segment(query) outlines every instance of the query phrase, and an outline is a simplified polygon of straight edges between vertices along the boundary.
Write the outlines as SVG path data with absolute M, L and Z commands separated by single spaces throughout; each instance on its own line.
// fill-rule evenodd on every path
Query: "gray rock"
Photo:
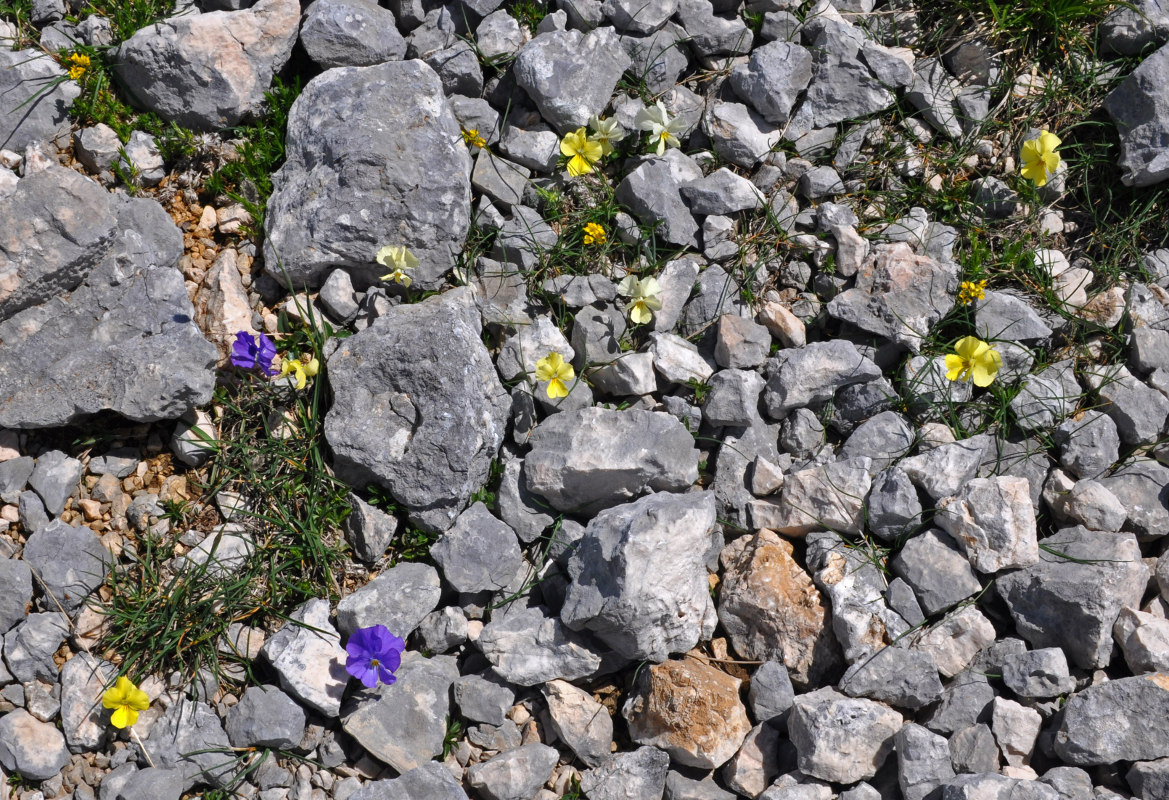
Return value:
M 369 0 L 316 0 L 305 10 L 300 32 L 300 40 L 310 58 L 323 69 L 347 66 L 369 66 L 384 62 L 401 60 L 405 56 L 406 42 L 398 31 L 393 13 Z
M 912 588 L 923 612 L 930 616 L 949 608 L 981 591 L 981 585 L 968 562 L 950 537 L 937 530 L 929 530 L 910 538 L 890 562 L 891 570 Z
M 738 796 L 722 789 L 710 778 L 699 781 L 690 779 L 675 771 L 671 771 L 666 775 L 665 790 L 661 800 L 733 800 Z
M 941 503 L 936 521 L 954 540 L 977 570 L 984 573 L 994 573 L 1004 569 L 1028 567 L 1039 562 L 1039 557 L 1034 508 L 1030 500 L 1029 486 L 1025 478 L 1003 476 L 991 478 L 975 478 L 970 480 L 955 497 Z
M 513 749 L 471 766 L 467 771 L 467 782 L 487 800 L 528 800 L 549 780 L 560 757 L 556 749 L 540 743 L 532 743 Z
M 1080 527 L 1062 529 L 1047 539 L 1037 565 L 997 577 L 996 589 L 1007 604 L 1020 634 L 1035 647 L 1061 647 L 1074 665 L 1088 670 L 1107 666 L 1111 658 L 1113 625 L 1123 605 L 1138 607 L 1148 578 L 1148 568 L 1141 562 L 1136 540 L 1132 535 L 1092 532 Z
M 699 216 L 712 215 L 726 215 L 746 210 L 754 210 L 762 207 L 763 201 L 759 192 L 750 181 L 723 167 L 680 188 L 681 194 L 689 205 L 692 213 Z
M 274 686 L 251 686 L 243 694 L 239 702 L 228 711 L 225 722 L 226 733 L 233 747 L 264 747 L 288 750 L 296 747 L 304 736 L 305 712 L 294 700 Z
M 497 726 L 502 725 L 515 702 L 515 690 L 492 671 L 482 673 L 462 676 L 456 679 L 453 686 L 454 699 L 462 716 L 469 720 Z
M 803 112 L 809 119 L 813 127 L 820 128 L 831 126 L 843 121 L 863 117 L 891 106 L 896 101 L 891 89 L 909 84 L 912 74 L 906 62 L 888 64 L 893 70 L 881 69 L 879 75 L 873 67 L 882 63 L 888 51 L 866 38 L 857 28 L 846 22 L 824 18 L 815 22 L 814 27 L 805 33 L 814 62 L 814 76 L 805 96 Z
M 54 166 L 28 175 L 17 183 L 14 191 L 0 199 L 0 214 L 11 221 L 0 241 L 0 251 L 4 258 L 3 272 L 5 287 L 0 296 L 0 322 L 24 309 L 42 304 L 56 296 L 76 289 L 103 259 L 114 241 L 117 221 L 113 203 L 99 185 L 75 172 Z M 71 212 L 79 206 L 91 210 L 86 215 L 77 215 Z
M 941 700 L 924 721 L 925 726 L 936 733 L 952 734 L 979 722 L 990 722 L 990 707 L 995 697 L 995 692 L 984 675 L 965 669 L 952 678 L 946 687 Z
M 1042 489 L 1047 479 L 1050 468 L 1050 459 L 1047 452 L 1047 446 L 1038 439 L 1027 439 L 1020 441 L 1009 441 L 996 437 L 989 437 L 983 456 L 983 463 L 978 472 L 979 477 L 988 477 L 996 475 L 1008 475 L 1027 479 L 1030 491 L 1032 503 L 1036 508 L 1040 507 Z M 972 441 L 978 440 L 972 436 Z
M 1082 392 L 1074 374 L 1072 361 L 1068 360 L 1054 364 L 1026 378 L 1021 389 L 1011 402 L 1011 408 L 1020 427 L 1026 431 L 1049 430 L 1075 410 Z M 1165 407 L 1169 412 L 1169 403 Z
M 902 373 L 902 395 L 912 411 L 924 421 L 936 420 L 942 416 L 939 410 L 951 409 L 957 404 L 966 402 L 972 395 L 972 383 L 965 381 L 949 381 L 946 377 L 947 370 L 944 364 L 944 357 L 940 356 L 929 359 L 916 355 L 908 360 Z
M 1162 46 L 1148 57 L 1115 89 L 1105 99 L 1105 107 L 1118 129 L 1121 145 L 1119 165 L 1122 170 L 1121 181 L 1128 186 L 1141 187 L 1157 184 L 1169 176 L 1169 156 L 1159 144 L 1166 137 L 1167 101 L 1164 88 L 1169 77 L 1169 48 Z
M 1106 50 L 1127 56 L 1138 56 L 1152 45 L 1159 46 L 1169 40 L 1169 11 L 1161 0 L 1141 0 L 1130 7 L 1116 8 L 1107 15 L 1100 25 L 1101 44 Z
M 535 541 L 555 520 L 547 504 L 530 493 L 523 474 L 524 460 L 505 449 L 503 453 L 503 471 L 497 496 L 500 517 L 510 526 L 524 543 Z
M 165 162 L 158 148 L 156 137 L 140 131 L 132 131 L 128 142 L 122 148 L 124 156 L 119 163 L 129 183 L 135 186 L 146 187 L 157 186 L 166 175 Z
M 917 632 L 911 641 L 911 646 L 931 654 L 942 676 L 952 677 L 967 667 L 979 652 L 995 642 L 996 632 L 990 621 L 976 606 L 966 605 L 948 613 L 941 621 L 922 631 Z
M 467 800 L 467 794 L 445 765 L 437 761 L 428 761 L 394 779 L 374 781 L 366 784 L 349 796 L 348 800 L 413 800 L 417 798 L 425 798 L 429 800 Z M 341 800 L 334 784 L 334 796 Z
M 445 607 L 426 615 L 416 629 L 424 650 L 441 654 L 466 642 L 468 635 L 468 622 L 463 612 L 456 607 Z
M 476 644 L 503 679 L 521 686 L 534 686 L 554 679 L 573 680 L 597 673 L 602 663 L 600 644 L 590 637 L 571 630 L 556 617 L 550 617 L 540 606 L 511 612 L 501 618 L 495 618 L 483 629 Z
M 360 690 L 349 699 L 342 713 L 342 728 L 372 755 L 402 773 L 420 766 L 442 753 L 450 702 L 450 687 L 459 676 L 454 657 L 438 656 L 428 659 L 413 651 L 407 651 L 403 656 L 394 684 Z
M 612 396 L 648 395 L 658 390 L 658 385 L 654 370 L 653 357 L 651 353 L 626 353 L 590 375 L 594 388 Z
M 813 201 L 841 194 L 846 190 L 839 174 L 831 166 L 821 165 L 805 172 L 800 178 L 798 184 L 798 193 L 803 197 Z
M 746 169 L 750 169 L 780 143 L 782 137 L 778 128 L 744 104 L 711 100 L 702 119 L 703 130 L 710 139 L 717 154 L 728 161 Z
M 530 436 L 531 449 L 523 464 L 527 488 L 558 510 L 592 513 L 630 499 L 647 490 L 676 491 L 688 488 L 697 478 L 698 453 L 692 437 L 677 420 L 664 413 L 635 410 L 615 411 L 598 408 L 588 408 L 559 414 L 545 420 Z
M 398 529 L 398 520 L 362 500 L 354 494 L 350 493 L 348 500 L 351 510 L 344 523 L 344 532 L 347 541 L 353 549 L 355 555 L 363 562 L 371 563 L 381 558 L 389 547 Z
M 888 707 L 870 700 L 849 698 L 828 687 L 796 697 L 788 724 L 789 735 L 798 752 L 798 766 L 801 771 L 823 780 L 847 784 L 874 776 L 894 747 L 894 735 L 903 725 L 903 717 Z
M 677 325 L 678 333 L 683 337 L 690 337 L 704 331 L 723 316 L 729 314 L 747 317 L 751 316 L 750 311 L 745 308 L 739 296 L 739 285 L 735 278 L 717 264 L 712 264 L 703 270 L 692 285 L 693 292 L 678 318 Z
M 680 0 L 678 6 L 677 19 L 688 35 L 691 48 L 699 58 L 726 55 L 744 55 L 751 52 L 753 37 L 751 29 L 737 16 L 728 18 L 716 15 L 714 7 L 708 0 Z
M 886 592 L 886 604 L 910 625 L 915 627 L 924 622 L 925 617 L 914 592 L 907 582 L 898 577 L 889 582 L 889 586 Z
M 721 367 L 733 369 L 752 369 L 763 364 L 767 357 L 771 344 L 770 334 L 765 327 L 735 314 L 724 314 L 718 318 L 716 329 L 715 360 Z
M 262 654 L 278 675 L 281 688 L 307 706 L 328 718 L 336 718 L 340 712 L 341 700 L 350 677 L 345 669 L 346 653 L 340 644 L 338 634 L 329 619 L 329 604 L 327 600 L 315 599 L 307 602 L 295 610 L 282 629 L 266 641 Z
M 382 624 L 400 638 L 406 639 L 423 618 L 437 607 L 441 593 L 438 572 L 428 564 L 403 562 L 381 573 L 363 587 L 343 598 L 337 605 L 337 620 L 340 631 L 349 636 L 359 628 Z
M 751 504 L 752 521 L 755 528 L 769 528 L 790 536 L 803 536 L 813 531 L 838 530 L 845 533 L 860 534 L 863 527 L 864 499 L 871 486 L 870 466 L 866 458 L 852 461 L 840 461 L 792 473 L 786 476 L 779 501 L 759 500 Z
M 477 502 L 459 515 L 454 524 L 430 549 L 431 555 L 442 570 L 445 578 L 458 592 L 471 592 L 502 589 L 512 579 L 520 565 L 522 557 L 514 531 L 492 515 L 485 505 Z
M 532 172 L 529 169 L 497 156 L 486 150 L 481 149 L 476 155 L 471 178 L 472 187 L 496 203 L 502 208 L 506 209 L 521 203 Z
M 581 788 L 590 800 L 625 800 L 630 797 L 648 800 L 661 800 L 671 759 L 666 753 L 653 746 L 643 746 L 632 752 L 614 753 L 598 767 L 584 771 L 581 776 Z
M 39 305 L 28 307 L 0 324 L 0 374 L 4 376 L 0 405 L 0 425 L 19 428 L 63 425 L 107 408 L 139 422 L 175 418 L 210 400 L 218 354 L 192 321 L 195 313 L 176 265 L 183 251 L 182 235 L 154 200 L 102 194 L 109 199 L 117 231 L 86 280 Z M 69 185 L 76 173 L 52 168 L 22 179 L 21 186 L 40 179 Z M 44 220 L 43 210 L 26 219 L 24 224 L 60 227 Z M 58 201 L 75 208 L 79 205 L 67 191 Z M 8 226 L 9 232 L 21 236 L 22 224 Z M 92 308 L 106 309 L 100 317 L 93 315 Z
M 1163 673 L 1154 673 L 1142 676 L 1112 680 L 1086 689 L 1073 695 L 1066 704 L 1062 720 L 1054 737 L 1054 751 L 1067 764 L 1083 766 L 1109 764 L 1119 761 L 1148 761 L 1169 756 L 1169 708 L 1166 704 L 1169 695 L 1162 686 L 1169 678 Z
M 61 728 L 71 752 L 82 752 L 98 750 L 105 744 L 110 733 L 110 726 L 101 705 L 101 697 L 107 687 L 113 684 L 117 676 L 117 669 L 113 664 L 95 658 L 87 653 L 79 653 L 68 660 L 61 669 L 60 678 Z
M 1143 798 L 1164 796 L 1169 789 L 1169 760 L 1163 758 L 1152 761 L 1135 763 L 1125 775 L 1126 781 L 1132 789 L 1135 795 Z
M 753 51 L 747 64 L 733 68 L 730 77 L 730 83 L 736 94 L 769 121 L 778 124 L 786 123 L 800 93 L 804 91 L 812 79 L 812 55 L 799 45 L 786 42 L 773 42 L 757 48 Z
M 1000 765 L 1000 756 L 997 744 L 988 725 L 980 723 L 963 728 L 952 735 L 949 741 L 950 760 L 954 771 L 958 773 L 976 773 L 998 772 Z
M 618 186 L 616 192 L 617 200 L 644 225 L 653 227 L 656 233 L 669 243 L 685 246 L 698 247 L 698 225 L 681 193 L 681 187 L 702 177 L 701 169 L 688 157 L 676 149 L 668 149 L 663 156 L 647 159 L 627 174 Z
M 954 778 L 955 772 L 951 763 L 951 755 L 947 740 L 914 723 L 907 723 L 894 737 L 897 754 L 898 783 L 903 797 L 907 800 L 923 800 Z
M 815 342 L 790 352 L 772 373 L 763 396 L 767 411 L 774 418 L 780 419 L 788 412 L 797 408 L 820 404 L 830 400 L 837 390 L 850 385 L 874 380 L 882 375 L 880 368 L 856 349 L 850 341 L 837 339 L 825 342 Z
M 23 530 L 32 534 L 40 531 L 49 525 L 50 520 L 42 502 L 35 492 L 30 490 L 21 493 L 17 500 L 19 521 Z
M 182 698 L 169 706 L 151 726 L 148 734 L 140 743 L 148 759 L 156 768 L 180 770 L 181 778 L 177 782 L 186 790 L 201 782 L 221 789 L 231 784 L 235 771 L 235 760 L 230 754 L 231 744 L 218 716 L 207 704 Z
M 815 413 L 806 408 L 797 409 L 786 417 L 781 424 L 779 446 L 786 453 L 797 459 L 811 459 L 825 444 L 825 429 Z
M 1033 797 L 1037 800 L 1059 800 L 1060 796 L 1053 788 L 1033 780 L 1010 778 L 996 773 L 960 775 L 946 785 L 943 796 L 948 800 L 973 800 L 980 797 L 1011 796 L 1015 795 Z
M 548 32 L 537 36 L 521 49 L 513 66 L 516 82 L 528 95 L 539 109 L 544 120 L 561 133 L 586 125 L 590 116 L 600 114 L 608 103 L 618 80 L 631 63 L 616 33 L 610 28 L 598 28 L 583 34 L 577 30 Z
M 24 560 L 0 559 L 0 586 L 5 587 L 0 593 L 0 636 L 5 633 L 25 618 L 28 608 L 32 602 L 33 587 L 31 570 Z
M 447 529 L 473 493 L 486 481 L 489 466 L 502 441 L 510 403 L 481 340 L 479 317 L 468 289 L 458 289 L 416 304 L 398 306 L 364 331 L 345 340 L 328 361 L 335 402 L 326 420 L 326 435 L 337 459 L 337 474 L 358 485 L 375 481 L 387 487 L 398 501 L 409 508 L 412 520 L 426 530 Z M 370 363 L 384 363 L 384 368 L 370 369 Z
M 0 717 L 0 765 L 10 772 L 19 774 L 22 778 L 33 781 L 43 781 L 55 777 L 70 759 L 64 736 L 53 725 L 36 719 L 24 709 L 16 709 Z
M 0 499 L 7 503 L 15 503 L 25 488 L 34 468 L 35 460 L 30 456 L 21 456 L 0 463 Z
M 126 90 L 137 103 L 168 120 L 196 130 L 216 130 L 238 124 L 246 115 L 258 111 L 273 77 L 287 63 L 297 36 L 300 7 L 294 0 L 260 0 L 250 10 L 177 16 L 140 29 L 119 47 L 115 71 Z
M 606 17 L 617 30 L 640 34 L 650 34 L 662 27 L 676 11 L 678 6 L 677 0 L 606 0 L 601 7 Z
M 289 113 L 285 163 L 273 177 L 273 190 L 265 220 L 265 260 L 273 277 L 286 284 L 318 284 L 333 267 L 347 268 L 359 288 L 374 284 L 385 269 L 374 261 L 377 251 L 385 244 L 405 245 L 420 262 L 413 276 L 416 286 L 424 290 L 438 288 L 463 242 L 470 222 L 470 160 L 457 121 L 444 97 L 439 76 L 421 61 L 406 61 L 322 73 L 308 83 Z M 360 225 L 351 224 L 352 217 L 363 220 Z
M 116 800 L 179 800 L 183 793 L 184 774 L 182 770 L 175 768 L 165 768 L 149 767 L 130 774 L 116 793 Z
M 689 64 L 686 32 L 676 24 L 669 22 L 648 36 L 621 35 L 620 39 L 633 64 L 628 70 L 643 80 L 652 94 L 659 94 L 673 89 L 687 69 Z
M 577 630 L 590 630 L 624 658 L 662 661 L 671 653 L 686 652 L 714 628 L 714 611 L 707 585 L 705 559 L 715 522 L 715 502 L 710 493 L 680 494 L 657 493 L 630 503 L 603 511 L 591 520 L 567 565 L 571 582 L 560 614 L 565 624 Z
M 898 467 L 889 467 L 874 477 L 865 505 L 868 530 L 884 541 L 892 541 L 900 536 L 910 532 L 921 523 L 922 508 L 917 492 L 908 476 Z
M 1099 479 L 1099 483 L 1116 497 L 1128 512 L 1125 528 L 1141 536 L 1159 536 L 1169 525 L 1169 469 L 1157 462 L 1144 459 L 1136 459 L 1116 470 L 1110 475 Z
M 834 532 L 808 533 L 807 561 L 817 586 L 830 598 L 833 611 L 832 627 L 847 662 L 851 664 L 867 658 L 885 645 L 896 643 L 908 630 L 907 623 L 887 607 L 885 602 L 886 578 L 870 558 L 859 549 L 847 547 L 844 540 Z
M 986 447 L 985 437 L 976 436 L 969 439 L 944 444 L 899 462 L 898 467 L 935 502 L 957 494 L 972 479 L 977 475 Z
M 493 12 L 485 17 L 476 28 L 475 33 L 476 46 L 479 56 L 489 63 L 505 57 L 513 57 L 525 43 L 526 39 L 517 20 L 506 11 L 501 9 Z
M 80 607 L 88 595 L 102 583 L 112 558 L 97 536 L 89 528 L 70 526 L 57 520 L 30 536 L 24 548 L 23 559 L 35 572 L 43 588 L 52 595 L 65 611 L 70 612 Z M 45 607 L 56 609 L 57 605 L 49 601 Z
M 586 365 L 611 363 L 621 357 L 622 353 L 620 341 L 626 330 L 624 317 L 615 306 L 597 304 L 584 307 L 574 315 L 571 340 L 572 348 L 575 352 L 574 367 L 583 370 Z
M 1119 644 L 1125 661 L 1134 674 L 1164 671 L 1169 668 L 1169 621 L 1164 618 L 1126 607 L 1122 609 L 1113 628 L 1113 638 Z
M 838 684 L 839 691 L 854 697 L 865 697 L 883 702 L 898 708 L 917 710 L 941 698 L 943 688 L 932 658 L 928 653 L 894 646 L 886 646 L 867 658 L 853 664 Z
M 869 257 L 861 264 L 854 287 L 833 298 L 827 306 L 829 314 L 869 332 L 889 339 L 917 352 L 926 334 L 954 305 L 953 294 L 957 287 L 957 266 L 952 262 L 943 262 L 926 255 L 917 255 L 904 243 L 875 245 Z
M 995 291 L 986 291 L 983 298 L 975 303 L 975 320 L 977 335 L 988 340 L 1005 340 L 1031 344 L 1036 344 L 1051 337 L 1052 329 L 1027 302 L 1014 294 Z
M 85 469 L 79 461 L 66 455 L 60 450 L 50 450 L 36 459 L 36 467 L 28 479 L 28 483 L 44 503 L 44 508 L 55 517 L 64 511 L 65 503 L 76 490 Z
M 769 660 L 763 662 L 751 676 L 748 695 L 748 705 L 752 715 L 757 723 L 772 723 L 785 720 L 795 698 L 795 693 L 787 668 L 778 661 Z
M 1102 409 L 1116 424 L 1121 441 L 1131 445 L 1151 444 L 1160 436 L 1169 420 L 1169 402 L 1164 395 L 1137 379 L 1124 366 L 1105 366 L 1086 373 L 1089 386 L 1097 391 L 1102 401 Z
M 613 722 L 608 710 L 594 699 L 591 694 L 564 681 L 547 682 L 541 689 L 547 705 L 552 730 L 563 743 L 567 744 L 581 761 L 592 768 L 598 766 L 610 755 L 613 738 Z
M 871 462 L 870 471 L 875 473 L 888 469 L 894 462 L 907 454 L 915 444 L 915 434 L 903 416 L 893 411 L 882 411 L 859 425 L 853 432 L 841 448 L 839 455 L 841 459 L 868 458 Z M 896 523 L 902 512 L 910 510 L 909 498 L 898 495 L 894 483 L 885 498 L 895 503 L 890 510 L 895 514 L 889 521 Z M 899 469 L 898 473 L 905 484 L 909 484 L 908 478 Z M 909 518 L 901 522 L 902 527 L 919 512 L 912 512 Z M 871 512 L 873 508 L 873 496 L 870 492 L 868 503 Z M 874 521 L 870 515 L 869 526 L 874 527 Z M 877 525 L 889 523 L 883 520 L 878 520 Z M 916 492 L 912 498 L 916 502 Z
M 76 81 L 66 80 L 66 71 L 52 58 L 38 50 L 10 50 L 7 45 L 0 52 L 0 96 L 6 98 L 0 118 L 0 148 L 21 152 L 31 144 L 47 141 L 53 141 L 63 146 L 67 144 L 70 133 L 69 108 L 82 91 Z
M 778 776 L 780 769 L 780 731 L 770 725 L 758 724 L 748 733 L 737 753 L 725 764 L 720 773 L 727 786 L 742 795 L 757 796 Z
M 1028 698 L 1049 698 L 1074 691 L 1076 684 L 1075 679 L 1070 675 L 1064 651 L 1057 647 L 1052 647 L 1028 651 L 1024 653 L 1008 655 L 1003 662 L 1003 681 L 1017 696 Z

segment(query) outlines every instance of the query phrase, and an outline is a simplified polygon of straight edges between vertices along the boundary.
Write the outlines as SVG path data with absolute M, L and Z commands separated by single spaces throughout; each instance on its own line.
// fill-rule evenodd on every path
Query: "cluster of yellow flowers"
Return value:
M 590 222 L 584 226 L 583 243 L 586 245 L 595 245 L 599 246 L 605 244 L 607 240 L 607 235 L 603 227 L 597 223 Z
M 478 129 L 462 129 L 461 133 L 464 143 L 469 147 L 485 148 L 487 143 L 483 136 L 479 133 Z
M 83 53 L 74 53 L 70 55 L 69 60 L 72 65 L 69 69 L 68 74 L 69 78 L 76 81 L 80 79 L 90 66 L 91 62 L 89 56 Z
M 979 300 L 983 299 L 987 282 L 985 279 L 977 281 L 962 281 L 957 299 L 958 305 L 967 305 Z
M 592 172 L 595 164 L 602 158 L 613 152 L 613 144 L 624 138 L 625 133 L 614 119 L 606 119 L 593 115 L 589 120 L 589 127 L 592 131 L 591 135 L 584 126 L 565 135 L 561 141 L 560 148 L 562 155 L 568 158 L 567 167 L 570 176 L 575 177 Z

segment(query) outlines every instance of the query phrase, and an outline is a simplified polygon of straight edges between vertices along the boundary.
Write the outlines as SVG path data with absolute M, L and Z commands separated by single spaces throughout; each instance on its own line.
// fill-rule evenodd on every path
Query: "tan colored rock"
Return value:
M 593 698 L 591 694 L 563 680 L 552 680 L 543 685 L 542 690 L 547 703 L 552 730 L 587 766 L 596 767 L 610 755 L 613 738 L 613 722 L 608 710 Z
M 788 309 L 779 302 L 770 301 L 765 303 L 756 316 L 757 321 L 767 327 L 772 336 L 785 346 L 790 348 L 801 347 L 806 344 L 806 333 L 805 324 Z
M 842 664 L 839 646 L 830 628 L 826 604 L 808 573 L 792 558 L 793 546 L 773 531 L 761 530 L 756 535 L 740 537 L 725 547 L 720 556 L 724 571 L 718 614 L 735 650 L 741 657 L 756 660 L 777 660 L 787 667 L 794 683 L 802 687 L 815 682 Z
M 226 248 L 220 253 L 203 279 L 194 300 L 196 323 L 208 338 L 230 349 L 231 341 L 239 330 L 252 334 L 256 333 L 251 324 L 252 313 L 248 300 L 247 292 L 243 286 L 237 264 L 237 252 L 231 248 Z
M 641 671 L 636 689 L 624 706 L 623 712 L 627 720 L 631 739 L 638 744 L 655 746 L 665 751 L 678 763 L 705 769 L 714 769 L 728 761 L 737 751 L 752 727 L 739 696 L 740 681 L 695 659 L 685 659 L 653 665 Z

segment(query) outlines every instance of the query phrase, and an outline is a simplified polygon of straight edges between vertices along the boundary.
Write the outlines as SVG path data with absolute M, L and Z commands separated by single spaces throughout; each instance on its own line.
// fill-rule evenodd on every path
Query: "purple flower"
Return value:
M 231 359 L 232 365 L 243 369 L 259 368 L 268 376 L 273 375 L 272 362 L 276 354 L 276 348 L 271 339 L 262 333 L 258 334 L 258 340 L 243 330 L 236 334 L 236 340 L 233 344 Z
M 359 679 L 366 688 L 375 688 L 379 681 L 387 685 L 393 684 L 397 678 L 392 674 L 400 665 L 405 645 L 404 641 L 393 634 L 383 625 L 376 625 L 371 627 L 359 628 L 350 637 L 345 647 L 347 653 L 346 670 L 352 676 Z

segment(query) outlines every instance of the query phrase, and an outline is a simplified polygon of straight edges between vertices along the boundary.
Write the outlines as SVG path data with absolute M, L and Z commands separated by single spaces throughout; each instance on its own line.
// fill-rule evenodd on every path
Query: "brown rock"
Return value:
M 720 556 L 724 571 L 718 614 L 735 650 L 741 657 L 756 660 L 778 660 L 788 668 L 793 682 L 801 686 L 819 682 L 821 677 L 837 669 L 841 663 L 839 646 L 828 624 L 828 608 L 810 576 L 792 557 L 793 546 L 771 530 L 761 530 L 755 535 L 742 537 L 727 545 Z
M 634 693 L 624 706 L 623 712 L 627 720 L 631 739 L 638 744 L 655 746 L 665 751 L 678 763 L 705 769 L 713 769 L 722 765 L 734 755 L 752 728 L 739 695 L 741 681 L 696 660 L 686 659 L 678 661 L 667 661 L 642 670 Z

